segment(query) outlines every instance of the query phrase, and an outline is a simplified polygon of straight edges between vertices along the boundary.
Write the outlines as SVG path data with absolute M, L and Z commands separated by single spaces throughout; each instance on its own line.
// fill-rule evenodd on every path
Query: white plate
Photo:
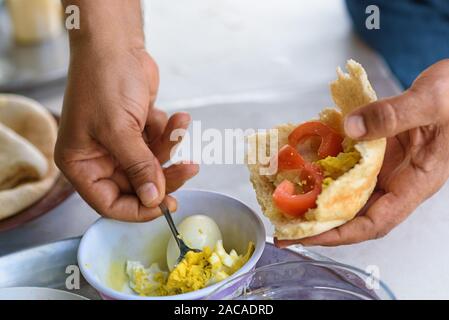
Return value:
M 87 298 L 71 293 L 65 291 L 54 289 L 47 288 L 27 287 L 14 287 L 12 288 L 4 288 L 0 289 L 0 300 L 88 300 Z

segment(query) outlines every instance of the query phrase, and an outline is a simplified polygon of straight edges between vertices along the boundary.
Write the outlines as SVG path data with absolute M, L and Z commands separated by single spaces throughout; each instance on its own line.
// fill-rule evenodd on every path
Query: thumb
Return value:
M 112 154 L 120 164 L 140 200 L 145 207 L 155 207 L 162 201 L 165 195 L 165 178 L 160 163 L 146 144 L 141 134 L 136 132 L 119 136 L 111 139 L 106 147 Z
M 344 128 L 347 135 L 354 139 L 375 139 L 385 137 L 391 137 L 410 129 L 417 127 L 431 124 L 437 118 L 436 109 L 432 103 L 426 103 L 425 99 L 417 92 L 408 90 L 402 94 L 397 96 L 377 101 L 359 108 L 345 117 Z

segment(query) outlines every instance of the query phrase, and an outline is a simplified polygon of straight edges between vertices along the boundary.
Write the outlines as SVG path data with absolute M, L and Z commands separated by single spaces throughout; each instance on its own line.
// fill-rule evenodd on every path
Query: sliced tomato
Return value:
M 320 168 L 314 164 L 304 163 L 303 168 L 301 171 L 301 179 L 305 180 L 307 183 L 304 187 L 305 193 L 295 194 L 295 186 L 292 182 L 285 180 L 278 185 L 273 194 L 273 201 L 278 209 L 289 217 L 301 217 L 311 208 L 316 207 L 316 200 L 322 189 L 321 187 L 323 178 Z
M 342 147 L 343 137 L 336 131 L 330 127 L 323 123 L 319 121 L 311 121 L 300 125 L 292 131 L 288 138 L 290 146 L 296 147 L 300 143 L 309 137 L 316 136 L 321 138 L 321 142 L 317 152 L 320 159 L 322 159 L 328 156 L 336 156 L 342 151 Z
M 288 170 L 299 169 L 304 166 L 305 162 L 303 158 L 295 148 L 289 145 L 286 145 L 280 149 L 277 156 L 278 156 L 278 169 L 281 170 Z

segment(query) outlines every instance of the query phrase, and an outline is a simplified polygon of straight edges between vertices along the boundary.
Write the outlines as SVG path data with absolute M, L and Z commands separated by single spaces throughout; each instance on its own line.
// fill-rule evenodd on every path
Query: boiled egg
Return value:
M 181 237 L 188 247 L 195 249 L 203 250 L 206 246 L 212 249 L 216 246 L 217 241 L 222 240 L 221 232 L 218 226 L 212 218 L 204 215 L 193 215 L 184 219 L 177 227 Z M 167 266 L 169 267 L 170 271 L 174 269 L 175 265 L 180 254 L 180 251 L 173 236 L 172 236 L 169 241 L 167 248 Z

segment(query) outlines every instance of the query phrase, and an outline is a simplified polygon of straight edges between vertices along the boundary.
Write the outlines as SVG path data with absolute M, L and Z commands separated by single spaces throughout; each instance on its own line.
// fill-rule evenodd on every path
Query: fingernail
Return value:
M 157 188 L 154 183 L 146 183 L 140 187 L 137 191 L 137 194 L 143 205 L 147 207 L 151 207 L 152 206 L 154 201 L 158 198 L 159 193 Z
M 349 116 L 349 117 L 345 119 L 345 121 L 344 125 L 345 131 L 350 137 L 354 138 L 358 138 L 364 136 L 367 132 L 367 131 L 363 117 L 359 115 L 355 115 L 353 116 Z

